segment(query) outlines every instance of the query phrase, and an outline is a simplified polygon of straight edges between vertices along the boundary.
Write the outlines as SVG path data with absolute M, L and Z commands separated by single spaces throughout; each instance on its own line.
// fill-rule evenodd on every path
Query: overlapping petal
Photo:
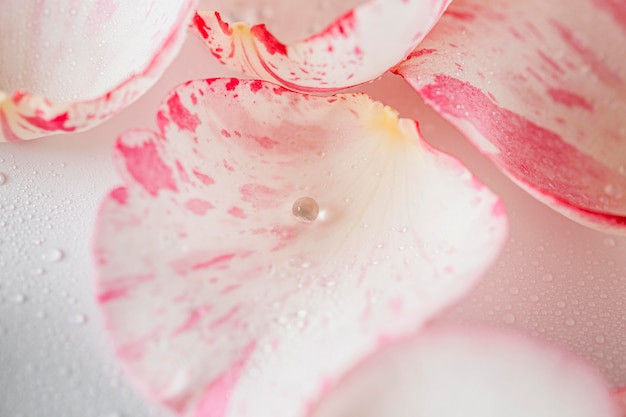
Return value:
M 126 185 L 112 191 L 103 204 L 98 218 L 95 242 L 99 300 L 120 359 L 145 391 L 180 414 L 191 416 L 241 416 L 270 417 L 304 415 L 322 391 L 387 338 L 409 333 L 467 291 L 494 259 L 506 235 L 506 218 L 500 201 L 456 161 L 424 144 L 415 122 L 399 118 L 393 110 L 360 94 L 319 97 L 294 93 L 268 82 L 212 79 L 187 83 L 169 94 L 157 116 L 161 132 L 129 131 L 118 140 L 115 154 Z M 302 222 L 292 214 L 294 202 L 303 197 L 314 199 L 320 214 L 313 222 Z
M 285 44 L 278 39 L 262 24 L 251 26 L 247 23 L 227 23 L 216 11 L 198 12 L 193 21 L 197 32 L 204 40 L 214 56 L 222 63 L 258 78 L 275 82 L 294 90 L 313 92 L 332 91 L 360 84 L 376 78 L 408 55 L 424 37 L 439 18 L 451 0 L 370 0 L 345 13 L 320 32 L 294 44 Z M 286 0 L 272 6 L 276 9 L 291 9 L 295 15 L 301 13 L 299 3 Z
M 459 129 L 518 183 L 542 201 L 580 222 L 619 233 L 626 233 L 626 88 L 626 49 L 616 46 L 626 43 L 626 8 L 623 2 L 612 0 L 579 0 L 564 2 L 501 0 L 460 0 L 455 2 L 426 39 L 396 71 L 410 82 L 424 99 Z
M 118 112 L 146 91 L 158 78 L 180 49 L 186 33 L 188 20 L 193 12 L 194 0 L 159 1 L 147 0 L 128 2 L 116 0 L 14 2 L 3 2 L 0 17 L 0 141 L 21 141 L 51 134 L 79 131 L 94 126 Z
M 591 369 L 558 351 L 510 334 L 476 329 L 436 327 L 425 330 L 410 340 L 386 347 L 359 366 L 321 401 L 312 417 L 328 417 L 351 416 L 374 417 L 390 416 L 399 417 L 429 416 L 446 417 L 470 416 L 491 417 L 526 417 L 531 416 L 554 417 L 618 417 L 619 413 L 611 397 L 609 388 Z

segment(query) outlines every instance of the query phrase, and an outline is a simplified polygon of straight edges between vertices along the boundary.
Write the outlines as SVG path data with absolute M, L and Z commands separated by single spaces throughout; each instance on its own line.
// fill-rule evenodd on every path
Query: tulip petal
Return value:
M 455 2 L 426 39 L 396 71 L 408 81 L 428 103 L 459 129 L 515 181 L 537 198 L 579 222 L 617 233 L 626 233 L 626 125 L 623 118 L 626 113 L 626 49 L 614 46 L 626 43 L 626 17 L 624 6 L 613 0 L 578 0 L 566 2 L 499 0 L 460 0 Z
M 415 122 L 399 118 L 395 112 L 361 94 L 320 97 L 298 94 L 267 82 L 213 79 L 187 83 L 169 94 L 157 116 L 161 132 L 129 131 L 117 141 L 115 154 L 126 185 L 112 191 L 103 204 L 97 221 L 95 248 L 98 277 L 98 296 L 119 356 L 144 391 L 174 410 L 188 416 L 300 416 L 321 386 L 375 348 L 381 337 L 408 333 L 467 292 L 495 258 L 504 241 L 508 224 L 500 201 L 455 160 L 429 147 L 421 138 Z M 294 202 L 302 197 L 316 200 L 320 216 L 312 222 L 299 221 L 292 213 Z M 312 213 L 303 205 L 303 216 Z
M 221 63 L 258 78 L 276 82 L 290 89 L 311 92 L 333 91 L 367 82 L 377 77 L 404 58 L 424 37 L 439 18 L 451 0 L 370 0 L 345 13 L 320 32 L 301 41 L 288 44 L 281 42 L 261 24 L 251 26 L 246 23 L 229 24 L 223 20 L 219 13 L 213 11 L 197 12 L 193 22 L 196 31 L 206 43 L 212 53 Z M 300 3 L 283 1 L 284 5 L 274 7 L 293 8 Z M 302 13 L 296 9 L 293 14 Z
M 80 131 L 92 127 L 119 112 L 151 87 L 179 51 L 187 30 L 186 24 L 193 11 L 195 0 L 182 0 L 162 2 L 147 0 L 127 2 L 117 0 L 15 2 L 3 3 L 0 15 L 0 142 L 25 140 L 52 134 Z
M 591 369 L 565 354 L 514 335 L 490 331 L 464 328 L 433 327 L 425 330 L 409 340 L 387 346 L 357 367 L 324 397 L 310 417 L 328 417 L 349 416 L 372 417 L 392 416 L 397 417 L 431 416 L 444 417 L 472 416 L 489 417 L 526 417 L 531 416 L 554 417 L 617 417 L 618 413 L 611 398 L 609 388 Z

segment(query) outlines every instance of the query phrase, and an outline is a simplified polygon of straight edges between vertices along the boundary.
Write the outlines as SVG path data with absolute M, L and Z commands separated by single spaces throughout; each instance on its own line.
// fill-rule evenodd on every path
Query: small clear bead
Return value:
M 316 220 L 319 214 L 319 206 L 317 202 L 313 198 L 307 197 L 302 197 L 297 199 L 294 203 L 292 207 L 292 212 L 295 217 L 300 221 L 304 223 L 310 223 Z

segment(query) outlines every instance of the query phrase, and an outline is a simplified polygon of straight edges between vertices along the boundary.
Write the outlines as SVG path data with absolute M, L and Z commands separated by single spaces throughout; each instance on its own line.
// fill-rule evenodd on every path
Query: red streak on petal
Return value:
M 547 92 L 554 101 L 558 103 L 562 104 L 570 108 L 575 107 L 579 107 L 588 111 L 593 111 L 592 105 L 583 97 L 572 92 L 560 89 L 549 89 Z
M 287 50 L 285 45 L 279 41 L 267 30 L 265 24 L 253 26 L 250 30 L 251 34 L 260 42 L 265 46 L 265 48 L 270 55 L 273 55 L 277 53 L 281 55 L 287 55 Z
M 553 20 L 552 25 L 556 28 L 564 42 L 568 44 L 573 50 L 577 52 L 583 61 L 592 68 L 599 78 L 608 84 L 620 85 L 622 82 L 621 77 L 608 67 L 594 52 L 594 51 L 584 44 L 570 29 Z
M 448 9 L 445 13 L 446 16 L 449 16 L 458 20 L 465 21 L 471 21 L 475 20 L 476 16 L 474 14 L 467 12 L 456 11 Z
M 193 170 L 192 172 L 194 176 L 198 179 L 205 185 L 210 185 L 215 184 L 215 180 L 209 176 L 198 171 L 197 170 Z
M 255 93 L 262 89 L 263 85 L 263 83 L 259 80 L 255 80 L 249 84 L 250 90 L 254 93 Z
M 127 171 L 132 177 L 139 184 L 150 194 L 154 196 L 158 194 L 159 190 L 166 189 L 173 191 L 178 191 L 177 187 L 172 175 L 172 169 L 165 164 L 161 159 L 158 153 L 154 142 L 147 142 L 135 147 L 127 146 L 119 140 L 115 147 L 122 155 L 125 159 Z
M 626 31 L 626 8 L 624 4 L 623 0 L 593 0 L 593 3 L 600 9 L 610 14 L 617 23 Z
M 192 267 L 193 270 L 207 269 L 216 265 L 223 262 L 227 262 L 229 261 L 237 255 L 235 254 L 225 254 L 216 257 L 206 262 L 197 264 Z
M 431 54 L 437 52 L 437 49 L 427 48 L 426 49 L 422 49 L 416 50 L 412 52 L 408 55 L 407 60 L 411 58 L 421 57 L 422 56 Z
M 200 320 L 210 312 L 211 308 L 209 307 L 201 307 L 191 312 L 184 323 L 173 332 L 172 336 L 176 336 L 183 333 L 187 332 L 196 326 Z
M 226 417 L 232 393 L 249 359 L 252 355 L 256 347 L 255 342 L 251 342 L 243 351 L 241 355 L 231 366 L 231 367 L 210 383 L 199 402 L 195 415 L 205 417 Z
M 209 35 L 208 31 L 212 30 L 206 24 L 206 23 L 202 17 L 196 12 L 193 18 L 193 24 L 197 29 L 201 35 L 204 39 L 207 39 Z
M 225 86 L 227 90 L 228 91 L 232 91 L 236 89 L 236 88 L 239 84 L 239 79 L 235 78 L 231 78 L 230 80 Z
M 218 21 L 218 23 L 223 33 L 228 36 L 232 33 L 231 32 L 229 24 L 222 19 L 220 14 L 217 12 L 215 12 L 215 16 Z
M 236 307 L 231 308 L 224 316 L 220 317 L 213 322 L 209 325 L 209 329 L 213 330 L 217 327 L 227 323 L 229 321 L 237 314 L 239 310 L 239 306 L 234 306 Z
M 115 200 L 118 204 L 122 205 L 126 205 L 127 200 L 128 196 L 128 192 L 126 188 L 124 187 L 118 187 L 110 192 L 110 197 Z
M 118 289 L 115 289 L 104 292 L 98 295 L 98 301 L 101 303 L 107 303 L 114 300 L 125 297 L 128 293 L 128 289 L 126 288 L 122 288 Z
M 29 123 L 44 131 L 57 131 L 72 132 L 76 130 L 76 127 L 66 127 L 65 124 L 68 120 L 69 116 L 67 112 L 59 115 L 52 119 L 47 120 L 42 118 L 41 116 L 25 117 L 23 118 Z
M 253 139 L 263 148 L 269 150 L 273 149 L 275 146 L 279 144 L 280 143 L 266 136 L 261 137 L 253 136 Z
M 612 175 L 612 172 L 589 156 L 566 142 L 557 134 L 536 124 L 516 113 L 498 106 L 494 103 L 479 89 L 469 83 L 444 75 L 436 75 L 434 84 L 422 88 L 419 93 L 443 113 L 471 123 L 484 137 L 489 139 L 501 151 L 498 155 L 502 164 L 507 167 L 512 176 L 524 182 L 532 181 L 533 187 L 546 194 L 555 197 L 569 205 L 592 207 L 598 202 L 596 196 L 579 186 L 581 176 L 587 175 L 594 179 Z
M 172 120 L 180 129 L 189 131 L 195 133 L 198 126 L 201 122 L 199 118 L 196 114 L 192 114 L 182 103 L 177 92 L 169 98 L 167 102 Z

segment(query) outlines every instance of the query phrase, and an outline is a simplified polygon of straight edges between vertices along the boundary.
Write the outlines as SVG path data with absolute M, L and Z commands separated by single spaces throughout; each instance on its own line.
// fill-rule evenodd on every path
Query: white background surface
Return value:
M 19 144 L 0 144 L 0 171 L 7 179 L 0 187 L 0 417 L 144 417 L 169 415 L 149 404 L 130 387 L 115 361 L 94 300 L 90 248 L 93 223 L 100 200 L 108 190 L 121 182 L 114 171 L 111 158 L 113 140 L 125 129 L 135 127 L 155 128 L 155 111 L 162 96 L 176 84 L 190 79 L 233 74 L 219 68 L 197 39 L 190 37 L 179 57 L 155 88 L 128 109 L 103 125 L 82 134 L 58 136 Z M 381 80 L 356 90 L 365 91 L 400 110 L 402 116 L 420 120 L 424 136 L 432 143 L 458 156 L 488 185 L 504 198 L 511 222 L 511 239 L 499 261 L 482 283 L 465 301 L 441 320 L 481 323 L 513 329 L 556 344 L 591 362 L 615 385 L 626 384 L 626 240 L 596 232 L 575 224 L 536 202 L 506 179 L 451 128 L 421 102 L 399 78 L 387 76 Z

